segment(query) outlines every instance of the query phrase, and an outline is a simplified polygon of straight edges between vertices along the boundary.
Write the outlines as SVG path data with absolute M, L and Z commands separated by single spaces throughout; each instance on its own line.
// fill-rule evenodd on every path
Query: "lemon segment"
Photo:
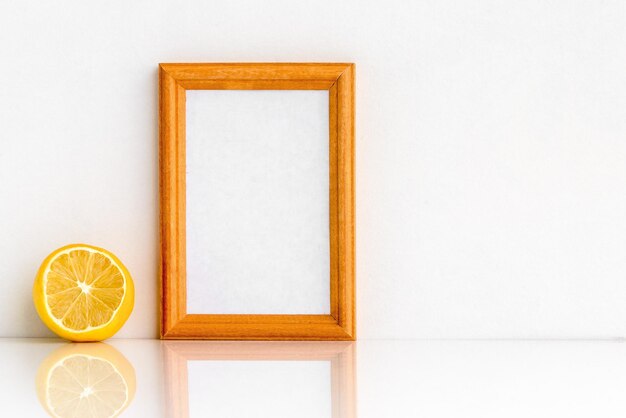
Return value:
M 134 302 L 134 286 L 128 271 L 117 257 L 103 249 L 84 244 L 74 244 L 59 249 L 49 255 L 43 263 L 36 278 L 33 290 L 33 298 L 38 314 L 46 325 L 61 337 L 75 341 L 98 341 L 108 338 L 120 329 L 131 313 Z

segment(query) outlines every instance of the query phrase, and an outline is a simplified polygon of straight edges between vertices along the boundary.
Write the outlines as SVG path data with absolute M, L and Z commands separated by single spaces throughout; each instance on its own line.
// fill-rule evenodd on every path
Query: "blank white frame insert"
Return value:
M 329 185 L 329 147 L 328 90 L 188 90 L 186 102 L 186 232 L 187 314 L 330 314 Z

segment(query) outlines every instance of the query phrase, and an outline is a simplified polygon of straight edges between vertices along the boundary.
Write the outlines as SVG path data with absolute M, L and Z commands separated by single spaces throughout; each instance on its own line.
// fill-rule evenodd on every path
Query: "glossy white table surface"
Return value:
M 149 340 L 108 340 L 106 352 L 115 354 L 106 358 L 132 375 L 136 389 L 121 417 L 331 417 L 335 418 L 362 417 L 626 417 L 626 343 L 615 341 L 362 341 L 355 343 L 184 342 Z M 93 354 L 99 352 L 83 344 L 68 349 L 68 343 L 50 339 L 0 339 L 1 371 L 0 376 L 0 417 L 49 417 L 37 394 L 37 375 L 59 365 L 67 355 Z

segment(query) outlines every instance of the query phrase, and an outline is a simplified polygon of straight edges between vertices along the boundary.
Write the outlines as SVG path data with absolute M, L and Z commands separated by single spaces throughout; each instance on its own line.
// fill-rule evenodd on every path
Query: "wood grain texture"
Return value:
M 355 88 L 354 82 L 355 68 L 353 64 L 333 63 L 247 63 L 211 64 L 160 64 L 159 77 L 160 174 L 161 232 L 161 307 L 160 334 L 163 339 L 336 340 L 354 340 L 356 336 L 355 305 L 355 251 L 354 146 Z M 186 89 L 243 90 L 270 89 L 329 90 L 329 224 L 330 246 L 330 315 L 190 315 L 186 313 L 186 288 L 185 165 L 186 118 L 185 111 Z
M 338 189 L 338 239 L 339 288 L 338 292 L 339 310 L 338 324 L 356 340 L 355 299 L 355 190 L 354 186 L 355 178 L 354 160 L 355 144 L 354 138 L 355 132 L 354 114 L 355 110 L 355 68 L 352 64 L 342 74 L 337 81 L 338 159 L 337 175 Z
M 339 318 L 339 279 L 340 275 L 339 268 L 339 214 L 338 185 L 338 120 L 337 85 L 335 82 L 329 90 L 329 237 L 330 241 L 329 245 L 330 259 L 329 268 L 330 266 L 330 313 L 335 319 Z
M 160 147 L 159 157 L 160 165 L 160 223 L 161 237 L 160 241 L 161 255 L 160 259 L 161 299 L 161 336 L 167 330 L 172 328 L 179 320 L 185 316 L 186 292 L 180 292 L 186 285 L 184 241 L 179 238 L 184 235 L 185 205 L 185 183 L 184 170 L 185 158 L 184 154 L 185 146 L 185 91 L 177 84 L 175 79 L 161 69 L 159 73 L 160 87 L 159 103 Z
M 335 63 L 163 63 L 159 65 L 174 78 L 179 81 L 218 80 L 228 81 L 249 80 L 325 80 L 334 83 L 351 64 Z
M 193 90 L 327 90 L 336 82 L 328 80 L 285 80 L 281 79 L 279 80 L 183 80 L 178 83 L 186 89 Z
M 163 363 L 165 367 L 165 400 L 168 416 L 185 418 L 189 416 L 189 401 L 188 362 L 193 361 L 331 361 L 331 405 L 333 418 L 356 418 L 356 350 L 354 342 L 241 342 L 163 341 L 162 346 Z

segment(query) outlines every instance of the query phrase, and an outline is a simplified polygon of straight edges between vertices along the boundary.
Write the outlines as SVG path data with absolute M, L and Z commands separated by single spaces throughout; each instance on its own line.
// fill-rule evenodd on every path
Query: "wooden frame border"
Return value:
M 356 339 L 355 302 L 355 212 L 354 159 L 355 65 L 350 63 L 238 63 L 226 64 L 207 63 L 203 64 L 159 64 L 160 198 L 160 218 L 161 258 L 160 262 L 161 300 L 160 335 L 162 339 L 224 339 L 275 340 L 352 340 Z M 225 90 L 329 90 L 329 163 L 330 287 L 330 315 L 234 315 L 186 314 L 186 270 L 185 195 L 186 90 Z
M 168 417 L 187 418 L 189 415 L 188 362 L 205 360 L 262 361 L 313 361 L 326 360 L 331 362 L 331 397 L 333 418 L 356 418 L 356 384 L 355 343 L 351 342 L 240 342 L 164 341 L 162 351 L 165 379 L 165 406 Z

